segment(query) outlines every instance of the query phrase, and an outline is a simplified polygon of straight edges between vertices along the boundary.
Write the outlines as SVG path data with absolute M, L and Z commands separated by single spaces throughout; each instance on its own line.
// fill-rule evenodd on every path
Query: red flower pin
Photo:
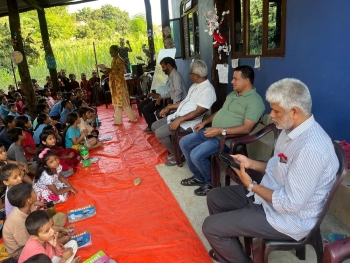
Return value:
M 278 156 L 280 158 L 280 162 L 285 163 L 287 163 L 288 157 L 283 153 L 279 153 Z

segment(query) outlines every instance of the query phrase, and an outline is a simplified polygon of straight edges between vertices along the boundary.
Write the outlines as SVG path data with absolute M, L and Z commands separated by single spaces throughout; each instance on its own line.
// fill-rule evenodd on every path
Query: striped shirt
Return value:
M 272 203 L 268 202 L 255 193 L 255 202 L 263 205 L 267 220 L 273 228 L 280 232 L 289 236 L 296 240 L 299 240 L 305 237 L 315 225 L 318 217 L 321 212 L 330 190 L 333 185 L 339 164 L 331 139 L 315 120 L 313 116 L 311 117 L 298 126 L 290 132 L 283 130 L 277 141 L 273 157 L 269 160 L 261 185 L 274 190 L 272 197 Z M 286 161 L 284 161 L 277 155 L 284 154 Z

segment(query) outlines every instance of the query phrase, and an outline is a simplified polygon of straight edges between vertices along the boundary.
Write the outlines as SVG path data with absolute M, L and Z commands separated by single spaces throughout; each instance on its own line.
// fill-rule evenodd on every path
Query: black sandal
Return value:
M 216 261 L 219 262 L 219 260 L 216 255 L 213 249 L 211 249 L 208 253 L 211 258 Z
M 184 178 L 181 182 L 181 185 L 186 186 L 201 186 L 205 183 L 203 182 L 202 182 L 196 179 L 195 176 L 192 176 L 192 177 L 185 179 Z
M 195 190 L 194 189 L 194 194 L 198 196 L 206 196 L 208 192 L 212 189 L 212 186 L 208 184 L 202 184 L 200 187 Z

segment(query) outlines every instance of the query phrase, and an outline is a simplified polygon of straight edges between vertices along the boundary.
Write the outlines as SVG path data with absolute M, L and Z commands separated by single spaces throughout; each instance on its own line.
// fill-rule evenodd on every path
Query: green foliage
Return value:
M 78 20 L 82 20 L 86 22 L 88 27 L 94 30 L 93 28 L 107 29 L 103 25 L 107 25 L 110 29 L 120 33 L 120 34 L 124 34 L 128 32 L 130 19 L 128 13 L 119 9 L 120 8 L 109 5 L 105 5 L 98 9 L 93 10 L 90 8 L 84 8 L 77 11 L 76 17 Z M 98 22 L 100 25 L 97 25 Z M 93 23 L 94 28 L 92 26 Z
M 130 41 L 133 52 L 129 53 L 129 57 L 132 64 L 136 64 L 142 62 L 135 57 L 140 56 L 146 60 L 146 56 L 142 51 L 142 44 L 148 45 L 148 39 L 146 31 L 146 21 L 144 15 L 139 14 L 130 19 L 128 13 L 123 11 L 116 7 L 107 5 L 97 10 L 92 10 L 89 8 L 84 8 L 76 14 L 69 14 L 66 7 L 58 7 L 45 10 L 51 44 L 55 57 L 57 65 L 57 70 L 65 68 L 68 74 L 73 73 L 77 76 L 77 80 L 80 80 L 80 73 L 85 72 L 89 77 L 96 64 L 93 47 L 93 42 L 95 43 L 97 60 L 98 64 L 102 63 L 110 66 L 111 58 L 109 52 L 109 47 L 114 44 L 119 44 L 119 38 L 122 37 Z M 45 77 L 50 74 L 46 65 L 39 24 L 36 10 L 20 14 L 21 22 L 21 30 L 24 41 L 25 52 L 30 66 L 29 70 L 32 78 L 37 79 L 42 86 L 45 82 Z M 9 56 L 13 50 L 7 17 L 0 19 L 0 29 L 2 33 L 0 36 L 0 79 L 2 80 L 0 88 L 13 84 L 13 79 L 10 60 Z M 162 34 L 158 33 L 154 37 L 155 48 L 156 52 L 163 48 Z M 75 19 L 80 19 L 86 22 L 88 26 L 75 26 Z M 16 70 L 17 81 L 19 79 L 18 70 Z
M 130 32 L 135 35 L 139 35 L 144 34 L 147 32 L 147 22 L 144 14 L 138 14 L 134 16 L 133 16 L 130 22 Z

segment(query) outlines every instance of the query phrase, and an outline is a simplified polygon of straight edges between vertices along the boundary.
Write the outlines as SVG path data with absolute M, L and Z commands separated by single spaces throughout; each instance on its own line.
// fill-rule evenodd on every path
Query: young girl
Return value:
M 54 126 L 52 126 L 51 130 L 46 130 L 47 126 L 44 130 L 40 137 L 41 144 L 38 148 L 38 153 L 39 153 L 45 148 L 49 148 L 55 151 L 59 159 L 60 163 L 62 166 L 62 173 L 60 173 L 66 177 L 73 174 L 78 164 L 80 159 L 79 154 L 77 151 L 71 148 L 67 149 L 64 149 L 58 146 L 56 142 L 56 135 L 54 130 Z
M 39 201 L 44 202 L 52 201 L 55 203 L 63 202 L 67 200 L 68 195 L 69 191 L 76 195 L 76 191 L 68 181 L 61 175 L 62 167 L 59 162 L 59 160 L 55 152 L 46 147 L 38 156 L 38 168 L 37 173 L 34 179 L 33 188 L 36 194 Z
M 80 123 L 80 119 L 77 113 L 76 112 L 72 112 L 67 115 L 66 122 L 68 126 L 67 126 L 65 130 L 64 135 L 65 144 L 66 148 L 72 148 L 76 150 L 79 150 L 80 146 L 84 141 L 85 138 L 88 134 L 88 130 L 86 130 L 80 131 L 78 124 Z M 91 150 L 102 146 L 103 144 L 104 143 L 100 142 L 95 138 L 91 138 L 87 139 L 87 146 L 89 150 Z
M 42 131 L 46 125 L 50 124 L 51 120 L 49 116 L 50 115 L 44 114 L 39 114 L 38 118 L 37 119 L 37 124 L 35 128 L 34 126 L 34 134 L 33 136 L 35 144 L 38 145 L 40 144 L 40 139 L 39 137 L 42 132 Z
M 15 161 L 7 159 L 7 153 L 5 148 L 4 145 L 0 144 L 0 167 L 4 166 L 7 164 L 13 164 L 17 165 L 20 171 L 21 179 L 22 177 L 23 181 L 27 182 L 31 184 L 32 184 L 32 180 L 31 179 L 28 175 L 29 168 L 27 163 Z

